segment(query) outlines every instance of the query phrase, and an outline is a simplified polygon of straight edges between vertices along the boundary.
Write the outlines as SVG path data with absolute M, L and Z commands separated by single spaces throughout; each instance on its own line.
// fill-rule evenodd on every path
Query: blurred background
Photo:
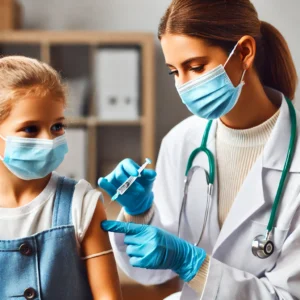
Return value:
M 98 176 L 107 175 L 122 158 L 131 157 L 141 164 L 147 156 L 155 162 L 162 138 L 171 128 L 190 114 L 180 100 L 174 87 L 173 78 L 169 76 L 157 37 L 157 28 L 161 17 L 171 1 L 167 0 L 42 0 L 0 0 L 0 55 L 20 54 L 38 58 L 50 64 L 60 72 L 69 88 L 69 106 L 67 112 L 70 120 L 69 137 L 70 153 L 59 171 L 73 178 L 87 178 L 95 187 Z M 300 0 L 253 0 L 261 19 L 271 23 L 280 30 L 289 44 L 298 72 L 300 68 L 299 14 Z M 176 280 L 158 287 L 143 287 L 133 282 L 120 272 L 124 296 L 125 299 L 161 299 L 178 288 Z M 118 205 L 110 205 L 107 211 L 109 218 L 115 218 L 119 210 Z M 296 107 L 300 108 L 300 92 L 298 88 L 296 96 Z

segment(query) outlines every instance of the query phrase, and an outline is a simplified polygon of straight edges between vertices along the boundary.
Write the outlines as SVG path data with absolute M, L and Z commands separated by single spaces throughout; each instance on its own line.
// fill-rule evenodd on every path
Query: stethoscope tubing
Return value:
M 290 138 L 289 145 L 285 162 L 280 180 L 278 188 L 276 194 L 274 202 L 272 208 L 270 217 L 267 228 L 267 234 L 271 232 L 274 226 L 277 212 L 278 208 L 282 195 L 284 187 L 286 182 L 286 178 L 289 171 L 295 150 L 296 140 L 297 130 L 297 126 L 296 113 L 294 108 L 293 105 L 290 100 L 286 98 L 286 101 L 288 105 L 290 114 L 291 128 L 291 133 Z
M 291 132 L 288 150 L 285 162 L 272 208 L 266 232 L 265 239 L 268 242 L 271 238 L 271 234 L 276 220 L 277 212 L 285 185 L 288 173 L 291 165 L 295 150 L 296 142 L 297 130 L 297 126 L 296 113 L 293 105 L 291 101 L 286 97 L 285 97 L 289 110 L 290 116 L 291 128 Z M 185 181 L 190 180 L 189 175 L 190 170 L 192 169 L 192 165 L 195 158 L 200 152 L 204 152 L 207 155 L 209 164 L 208 183 L 208 188 L 206 208 L 205 212 L 204 221 L 200 237 L 196 245 L 200 243 L 205 229 L 211 204 L 212 192 L 214 182 L 215 178 L 215 161 L 214 157 L 212 153 L 207 147 L 207 142 L 209 134 L 212 124 L 212 119 L 207 124 L 204 133 L 200 147 L 196 148 L 191 154 L 188 160 L 185 176 Z M 186 206 L 187 198 L 187 191 L 185 190 L 182 204 L 180 212 L 179 219 L 178 235 L 180 235 L 180 230 L 182 218 L 183 210 Z M 187 185 L 184 186 L 187 188 Z
M 178 231 L 178 235 L 180 238 L 180 231 L 182 220 L 183 210 L 185 209 L 187 201 L 188 189 L 189 184 L 191 180 L 196 167 L 193 167 L 189 172 L 187 177 L 185 179 L 185 184 L 184 195 L 179 215 Z M 212 185 L 208 183 L 207 198 L 206 206 L 205 211 L 204 220 L 201 232 L 198 241 L 193 245 L 197 246 L 200 242 L 202 239 L 206 226 L 209 213 L 212 199 L 213 187 Z M 206 171 L 205 171 L 207 179 L 207 181 L 209 181 L 209 177 Z

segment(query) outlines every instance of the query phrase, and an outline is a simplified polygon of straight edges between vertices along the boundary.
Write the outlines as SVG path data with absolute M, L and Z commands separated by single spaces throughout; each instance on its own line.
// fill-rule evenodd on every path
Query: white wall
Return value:
M 48 29 L 55 30 L 74 29 L 97 30 L 140 31 L 149 31 L 156 34 L 159 20 L 171 0 L 61 0 L 21 0 L 25 11 L 25 28 L 31 28 Z M 297 69 L 300 75 L 300 45 L 299 34 L 300 20 L 298 12 L 300 11 L 300 0 L 253 0 L 258 10 L 261 19 L 270 22 L 280 30 L 286 38 L 290 46 L 296 63 Z M 162 137 L 167 133 L 169 129 L 189 114 L 181 102 L 174 88 L 173 79 L 169 77 L 165 66 L 163 57 L 157 42 L 157 128 L 157 145 L 159 145 Z M 300 92 L 298 88 L 297 97 L 300 99 Z M 300 100 L 298 100 L 298 106 L 300 109 Z M 172 110 L 171 114 L 168 112 Z

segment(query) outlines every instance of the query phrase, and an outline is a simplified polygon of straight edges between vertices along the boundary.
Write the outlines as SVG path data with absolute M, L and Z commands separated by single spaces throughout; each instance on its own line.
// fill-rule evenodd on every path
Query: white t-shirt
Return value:
M 13 208 L 0 208 L 0 240 L 10 240 L 27 237 L 51 228 L 52 222 L 53 208 L 58 179 L 59 175 L 55 172 L 53 172 L 50 180 L 42 192 L 34 199 L 29 203 L 21 207 Z M 75 187 L 72 203 L 72 219 L 75 230 L 77 242 L 79 247 L 91 222 L 97 203 L 99 199 L 103 201 L 102 193 L 92 188 L 92 187 L 86 180 L 80 180 Z

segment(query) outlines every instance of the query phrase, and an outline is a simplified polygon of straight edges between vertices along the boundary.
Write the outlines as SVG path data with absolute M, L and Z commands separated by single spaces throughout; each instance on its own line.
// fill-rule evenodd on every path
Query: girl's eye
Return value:
M 169 75 L 178 75 L 178 71 L 176 70 L 171 70 L 169 73 Z
M 33 125 L 32 126 L 28 126 L 23 128 L 22 131 L 23 131 L 29 134 L 37 133 L 38 131 L 38 130 L 37 126 Z
M 51 128 L 52 131 L 54 131 L 58 132 L 64 130 L 65 126 L 66 128 L 65 124 L 61 123 L 56 123 L 58 124 L 54 124 Z
M 51 130 L 57 132 L 64 131 L 64 130 L 66 127 L 66 125 L 62 123 L 56 123 L 58 124 L 54 124 L 51 128 Z
M 204 65 L 201 65 L 196 67 L 192 67 L 191 66 L 190 71 L 198 73 L 196 72 L 202 72 L 204 68 Z

